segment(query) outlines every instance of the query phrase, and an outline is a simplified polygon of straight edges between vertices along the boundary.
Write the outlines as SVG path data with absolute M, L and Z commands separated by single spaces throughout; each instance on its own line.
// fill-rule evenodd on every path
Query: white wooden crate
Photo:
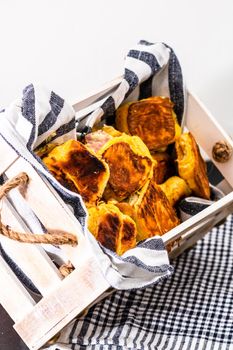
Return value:
M 12 254 L 16 263 L 32 281 L 43 296 L 37 303 L 0 256 L 0 278 L 1 282 L 0 295 L 0 302 L 15 322 L 14 327 L 18 333 L 30 349 L 37 350 L 45 344 L 75 317 L 81 313 L 99 298 L 109 291 L 110 285 L 104 278 L 99 268 L 94 255 L 82 234 L 80 225 L 68 207 L 56 193 L 47 181 L 41 178 L 35 170 L 22 158 L 17 155 L 0 136 L 0 174 L 5 174 L 9 179 L 23 171 L 27 173 L 30 179 L 25 196 L 27 202 L 37 216 L 47 229 L 63 230 L 77 235 L 78 243 L 76 247 L 65 246 L 61 247 L 75 268 L 73 272 L 64 278 L 42 247 L 38 245 L 33 245 L 12 241 L 0 235 L 0 239 Z M 173 258 L 192 245 L 215 225 L 233 211 L 233 157 L 225 163 L 214 163 L 226 180 L 224 184 L 227 193 L 225 197 L 185 222 L 176 227 L 161 237 L 166 244 L 179 240 L 179 244 L 175 245 L 170 254 Z M 198 143 L 208 156 L 212 159 L 212 148 L 217 141 L 224 140 L 233 148 L 233 142 L 196 97 L 188 92 L 186 127 L 192 132 Z M 120 83 L 121 77 L 114 80 L 98 91 L 74 104 L 75 111 L 79 117 L 92 110 L 101 96 L 106 95 Z M 21 232 L 25 232 L 25 228 L 17 214 L 7 200 L 3 200 L 1 206 L 1 218 L 3 223 L 8 224 L 14 229 Z

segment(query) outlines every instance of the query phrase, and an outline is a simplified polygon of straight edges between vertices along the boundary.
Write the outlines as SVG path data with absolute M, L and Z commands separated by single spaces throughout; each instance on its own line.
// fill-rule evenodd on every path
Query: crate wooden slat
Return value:
M 100 99 L 104 98 L 104 97 L 108 96 L 108 94 L 120 84 L 122 80 L 122 76 L 118 76 L 120 77 L 115 78 L 111 81 L 103 85 L 102 87 L 95 90 L 91 93 L 86 96 L 81 97 L 80 99 L 73 104 L 73 107 L 76 112 L 83 110 L 87 107 L 90 106 Z
M 15 160 L 19 157 L 15 151 L 8 145 L 2 137 L 1 135 L 0 138 L 0 174 L 2 174 Z
M 161 237 L 166 245 L 167 244 L 172 242 L 180 238 L 187 233 L 192 230 L 193 236 L 197 232 L 199 232 L 198 224 L 205 223 L 207 219 L 211 221 L 213 227 L 225 217 L 231 213 L 232 213 L 233 197 L 233 191 L 220 200 L 216 202 L 209 207 L 203 210 L 199 213 L 192 217 L 188 220 L 182 223 L 168 232 Z
M 68 232 L 77 235 L 78 241 L 78 245 L 76 250 L 69 246 L 61 246 L 61 248 L 69 258 L 74 266 L 79 266 L 80 260 L 86 259 L 91 252 L 83 236 L 81 226 L 78 221 L 71 213 L 71 212 L 62 200 L 58 201 L 48 187 L 48 185 L 29 164 L 22 158 L 18 158 L 15 162 L 6 172 L 6 175 L 10 178 L 23 171 L 24 171 L 29 175 L 30 181 L 25 196 L 26 201 L 46 228 L 50 230 L 58 230 Z M 48 216 L 48 207 L 51 208 Z
M 96 299 L 109 288 L 109 285 L 101 274 L 95 259 L 92 258 L 82 264 L 63 280 L 54 292 L 44 298 L 36 305 L 35 305 L 33 310 L 16 323 L 14 327 L 18 333 L 22 336 L 27 345 L 28 343 L 32 349 L 38 349 L 59 331 L 77 315 L 81 312 Z
M 233 213 L 233 196 L 229 205 L 229 202 L 225 208 L 218 209 L 216 212 L 208 216 L 208 214 L 200 223 L 199 221 L 195 223 L 190 227 L 189 226 L 185 229 L 183 231 L 182 235 L 178 234 L 179 239 L 177 243 L 169 254 L 170 259 L 173 259 L 182 254 L 182 252 L 196 244 L 196 242 L 204 237 L 206 233 L 210 231 L 214 226 L 220 222 L 230 214 Z M 176 241 L 175 237 L 176 233 L 171 231 L 170 230 L 169 234 L 164 235 L 162 238 L 165 244 L 171 243 Z
M 61 281 L 62 277 L 59 271 L 45 252 L 41 246 L 23 243 L 19 243 L 0 235 L 0 241 L 3 247 L 9 255 L 14 257 L 14 261 L 22 270 L 32 281 L 42 295 L 46 295 L 57 286 L 60 281 Z M 24 227 L 21 225 L 19 220 L 6 201 L 4 201 L 2 206 L 1 217 L 2 221 L 10 223 L 12 227 L 16 230 L 20 232 L 25 232 Z
M 233 156 L 225 163 L 221 163 L 217 162 L 212 159 L 212 149 L 216 142 L 221 141 L 226 141 L 233 148 L 233 142 L 232 138 L 228 135 L 217 121 L 205 107 L 197 97 L 190 93 L 188 93 L 187 114 L 186 126 L 193 134 L 197 142 L 213 162 L 218 169 L 233 188 Z
M 1 158 L 5 160 L 0 172 L 10 178 L 23 171 L 27 173 L 30 179 L 25 194 L 25 199 L 44 226 L 50 230 L 58 230 L 76 234 L 78 238 L 78 247 L 62 246 L 61 248 L 72 263 L 77 268 L 67 277 L 63 280 L 60 274 L 46 254 L 42 247 L 11 241 L 1 236 L 1 241 L 8 252 L 19 266 L 33 282 L 44 297 L 36 304 L 26 290 L 17 279 L 5 262 L 0 273 L 1 280 L 7 290 L 13 291 L 12 296 L 19 295 L 16 303 L 12 302 L 11 294 L 5 293 L 0 294 L 0 302 L 15 321 L 14 327 L 30 349 L 38 349 L 58 332 L 76 316 L 108 290 L 110 286 L 103 276 L 95 257 L 81 231 L 81 226 L 70 210 L 58 195 L 51 187 L 46 180 L 41 178 L 35 170 L 22 158 L 14 154 L 14 161 L 8 159 L 6 150 L 10 146 L 0 143 L 0 150 Z M 14 214 L 10 205 L 6 200 L 2 207 L 1 216 L 4 223 L 21 232 L 26 231 Z M 10 276 L 6 272 L 10 271 Z
M 48 182 L 37 173 L 24 159 L 20 157 L 0 138 L 0 174 L 4 173 L 9 179 L 22 171 L 26 172 L 30 179 L 24 199 L 38 218 L 47 229 L 64 231 L 76 234 L 78 239 L 78 246 L 74 247 L 65 246 L 61 247 L 63 252 L 76 268 L 67 278 L 62 279 L 59 272 L 47 256 L 42 247 L 25 245 L 15 242 L 11 242 L 4 238 L 0 238 L 10 253 L 14 253 L 16 262 L 32 280 L 44 297 L 36 303 L 0 256 L 0 278 L 5 287 L 0 289 L 0 301 L 4 307 L 15 321 L 14 327 L 24 341 L 31 350 L 37 350 L 42 346 L 65 326 L 75 317 L 108 292 L 110 286 L 104 277 L 97 261 L 85 237 L 82 232 L 80 224 L 71 211 Z M 214 163 L 228 182 L 228 194 L 210 207 L 206 209 L 162 236 L 163 241 L 167 244 L 178 240 L 169 256 L 174 257 L 191 246 L 216 224 L 233 211 L 233 158 L 224 164 Z M 233 148 L 232 141 L 196 97 L 188 92 L 187 115 L 186 126 L 194 135 L 200 145 L 211 158 L 212 148 L 216 141 L 225 140 Z M 74 106 L 76 112 L 82 116 L 86 115 L 84 109 L 88 108 L 89 112 L 94 109 L 93 103 L 108 95 L 122 81 L 120 76 L 101 89 L 94 92 L 89 96 L 77 102 Z M 10 224 L 14 229 L 24 232 L 25 228 L 15 214 L 11 206 L 3 205 L 2 210 L 2 219 L 5 224 Z M 33 263 L 29 266 L 28 261 Z M 34 272 L 38 271 L 38 275 Z

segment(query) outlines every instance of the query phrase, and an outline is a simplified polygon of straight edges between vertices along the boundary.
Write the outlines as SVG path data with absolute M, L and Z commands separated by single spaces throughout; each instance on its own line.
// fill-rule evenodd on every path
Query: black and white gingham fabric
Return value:
M 209 350 L 228 350 L 233 349 L 233 217 L 229 216 L 225 224 L 211 231 L 190 250 L 185 252 L 173 262 L 175 272 L 170 279 L 150 287 L 133 291 L 119 291 L 91 308 L 85 316 L 75 320 L 63 330 L 57 343 L 48 350 L 81 350 L 85 349 L 100 350 Z
M 23 92 L 23 96 L 3 111 L 0 115 L 0 135 L 43 176 L 52 184 L 67 204 L 71 206 L 82 227 L 84 234 L 90 243 L 105 277 L 112 286 L 117 289 L 126 289 L 141 288 L 156 283 L 170 275 L 173 270 L 169 262 L 167 253 L 160 237 L 154 237 L 147 241 L 141 243 L 135 248 L 128 251 L 120 257 L 99 244 L 87 229 L 86 221 L 87 215 L 85 206 L 80 196 L 64 188 L 46 169 L 39 158 L 32 151 L 49 137 L 52 142 L 61 143 L 71 138 L 76 139 L 75 113 L 73 109 L 60 97 L 52 91 L 47 91 L 31 84 Z M 162 43 L 153 44 L 143 41 L 130 50 L 125 60 L 124 77 L 120 85 L 88 119 L 86 125 L 90 129 L 95 122 L 112 114 L 125 98 L 135 99 L 155 95 L 161 95 L 170 96 L 174 103 L 179 122 L 181 123 L 184 115 L 185 103 L 185 90 L 180 65 L 172 49 Z

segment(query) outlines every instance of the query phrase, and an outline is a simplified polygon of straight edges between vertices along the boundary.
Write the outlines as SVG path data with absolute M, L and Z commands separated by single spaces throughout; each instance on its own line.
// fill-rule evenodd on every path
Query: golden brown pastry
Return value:
M 155 235 L 162 235 L 176 226 L 180 223 L 175 211 L 169 202 L 165 194 L 155 182 L 152 178 L 144 185 L 139 194 L 138 198 L 135 196 L 130 198 L 130 204 L 134 207 L 136 219 L 137 231 L 138 231 L 137 240 L 142 240 L 151 237 Z
M 171 157 L 165 152 L 155 152 L 151 153 L 153 159 L 156 160 L 157 164 L 158 165 L 154 167 L 153 177 L 156 183 L 159 184 L 163 183 L 168 177 L 173 175 L 174 170 L 172 166 L 172 164 Z
M 136 215 L 134 207 L 127 202 L 116 202 L 115 205 L 122 213 L 129 216 L 135 221 L 136 221 Z
M 198 146 L 194 138 L 190 132 L 181 135 L 177 140 L 175 144 L 176 151 L 177 155 L 177 160 L 178 170 L 179 176 L 185 180 L 195 195 L 206 199 L 210 199 L 210 191 L 209 182 L 207 176 L 206 165 L 202 157 Z
M 87 206 L 97 204 L 103 193 L 109 177 L 109 170 L 108 166 L 104 161 L 100 159 L 89 150 L 83 144 L 78 141 L 70 140 L 63 144 L 54 148 L 43 160 L 44 163 L 57 180 L 63 185 L 69 189 L 80 194 L 83 198 Z
M 173 176 L 160 185 L 159 184 L 160 189 L 164 192 L 171 205 L 173 206 L 180 200 L 185 197 L 189 196 L 191 193 L 191 191 L 185 180 L 177 176 Z
M 105 132 L 113 137 L 117 137 L 122 136 L 122 133 L 116 129 L 112 126 L 108 125 L 104 125 L 101 130 Z
M 135 247 L 136 243 L 136 226 L 134 221 L 128 216 L 123 214 L 115 205 L 111 204 L 106 204 L 104 203 L 94 207 L 89 208 L 88 213 L 89 211 L 88 226 L 89 230 L 102 245 L 111 250 L 116 252 L 118 255 L 122 255 L 126 251 L 130 249 Z
M 140 137 L 150 150 L 164 150 L 170 144 L 174 142 L 181 133 L 181 129 L 177 121 L 176 115 L 173 110 L 173 104 L 169 98 L 156 96 L 135 102 L 131 102 L 124 104 L 117 109 L 116 114 L 116 127 L 121 131 L 131 135 L 136 135 Z
M 113 199 L 120 201 L 126 198 L 136 191 L 138 191 L 152 175 L 152 170 L 154 162 L 147 147 L 138 136 L 130 136 L 123 134 L 122 136 L 113 138 L 106 143 L 98 152 L 109 166 L 110 172 L 110 178 L 104 194 L 105 201 Z

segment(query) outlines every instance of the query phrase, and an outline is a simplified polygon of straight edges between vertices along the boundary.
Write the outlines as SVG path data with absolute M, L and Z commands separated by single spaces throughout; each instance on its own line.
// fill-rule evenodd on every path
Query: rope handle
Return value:
M 66 232 L 59 232 L 51 230 L 44 234 L 24 233 L 20 233 L 11 229 L 9 225 L 3 224 L 1 220 L 1 214 L 0 217 L 0 234 L 1 234 L 9 238 L 20 242 L 31 243 L 37 243 L 57 245 L 61 245 L 66 244 L 74 246 L 78 244 L 77 237 L 73 234 Z M 10 190 L 19 186 L 25 186 L 28 184 L 29 178 L 28 176 L 24 171 L 13 178 L 5 182 L 0 188 L 0 200 L 4 198 Z

